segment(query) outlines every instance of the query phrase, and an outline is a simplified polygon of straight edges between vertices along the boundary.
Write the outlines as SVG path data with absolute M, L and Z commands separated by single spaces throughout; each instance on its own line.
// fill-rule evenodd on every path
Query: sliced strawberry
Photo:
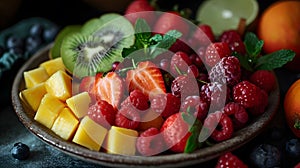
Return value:
M 155 64 L 149 61 L 144 61 L 146 62 L 140 62 L 135 70 L 130 70 L 127 72 L 126 81 L 127 84 L 130 92 L 136 89 L 140 90 L 141 91 L 147 96 L 151 94 L 159 94 L 164 93 L 167 91 L 166 90 L 162 74 Z
M 96 76 L 95 80 L 95 84 L 93 90 L 95 93 L 96 99 L 99 100 L 105 100 L 115 108 L 116 108 L 119 106 L 121 99 L 123 95 L 123 82 L 121 78 L 114 72 L 109 72 L 103 77 L 98 77 Z

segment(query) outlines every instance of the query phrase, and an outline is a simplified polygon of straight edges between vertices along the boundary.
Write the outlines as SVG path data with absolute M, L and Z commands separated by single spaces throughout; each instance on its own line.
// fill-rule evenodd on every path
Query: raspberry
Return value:
M 225 106 L 226 102 L 228 102 L 230 98 L 230 88 L 223 84 L 221 84 L 217 82 L 213 82 L 204 85 L 201 87 L 200 96 L 200 97 L 208 103 L 209 106 L 210 104 L 210 110 L 219 110 Z
M 198 77 L 199 73 L 199 71 L 196 65 L 193 64 L 189 66 L 187 71 L 187 75 L 194 76 L 196 79 Z
M 187 112 L 191 113 L 201 121 L 203 121 L 207 115 L 208 111 L 208 107 L 207 103 L 198 96 L 188 96 L 183 102 L 181 107 L 181 111 L 183 112 Z
M 129 93 L 131 94 L 121 103 L 121 106 L 129 106 L 136 109 L 137 110 L 145 111 L 145 110 L 149 108 L 149 106 L 148 97 L 145 95 L 139 90 L 136 89 Z
M 249 113 L 250 113 L 254 116 L 260 115 L 260 114 L 264 113 L 265 110 L 268 104 L 268 94 L 263 90 L 259 88 L 258 89 L 258 94 L 257 92 L 258 96 L 258 104 L 255 106 L 248 109 Z
M 171 88 L 171 90 L 172 94 L 179 98 L 184 98 L 190 95 L 197 95 L 199 94 L 198 85 L 196 79 L 190 77 L 185 75 L 181 75 L 177 77 L 172 81 Z
M 237 103 L 233 102 L 228 102 L 223 109 L 223 112 L 229 116 L 232 120 L 235 130 L 242 128 L 248 121 L 249 117 L 247 112 L 243 106 Z
M 227 56 L 229 57 L 223 57 L 220 62 L 219 62 L 213 66 L 209 73 L 209 75 L 210 81 L 217 82 L 231 86 L 233 86 L 239 82 L 241 77 L 241 72 L 240 63 L 238 59 L 236 57 L 232 56 Z
M 260 88 L 248 81 L 246 81 L 244 80 L 237 84 L 233 87 L 233 98 L 234 102 L 238 103 L 242 105 L 247 109 L 248 108 L 252 108 L 259 105 L 260 96 L 261 96 Z
M 214 141 L 219 142 L 226 140 L 232 137 L 234 129 L 233 126 L 232 120 L 225 114 L 219 111 L 215 111 L 217 112 L 211 113 L 209 114 L 205 120 L 204 123 L 203 127 L 207 128 L 211 134 L 210 136 Z
M 177 39 L 176 41 L 169 49 L 171 52 L 176 53 L 176 52 L 181 51 L 188 54 L 192 53 L 192 50 L 189 45 L 184 42 L 184 41 Z
M 139 153 L 144 156 L 150 156 L 155 155 L 160 153 L 163 148 L 164 144 L 163 142 L 163 138 L 160 132 L 157 128 L 151 127 L 140 134 L 140 135 L 137 139 L 136 144 L 136 148 Z
M 131 129 L 136 129 L 138 127 L 141 120 L 140 119 L 140 114 L 134 109 L 127 106 L 123 106 L 118 112 L 116 115 L 115 121 L 115 125 L 121 127 Z
M 241 160 L 235 155 L 230 152 L 228 152 L 223 155 L 219 157 L 217 164 L 215 167 L 216 168 L 248 168 L 248 166 Z
M 186 73 L 188 69 L 188 66 L 191 65 L 191 61 L 189 57 L 186 53 L 179 51 L 177 52 L 172 56 L 170 64 L 170 72 L 175 76 Z
M 165 94 L 158 94 L 151 98 L 151 107 L 155 112 L 160 114 L 163 118 L 166 118 L 175 113 L 179 112 L 180 108 L 180 103 L 181 105 L 180 99 L 174 95 L 170 94 L 172 93 L 167 93 Z
M 275 88 L 276 80 L 275 76 L 271 71 L 265 70 L 257 70 L 250 76 L 249 81 L 256 85 L 262 89 L 263 89 L 268 93 L 274 89 Z
M 193 64 L 194 65 L 198 67 L 198 68 L 202 68 L 203 64 L 202 60 L 200 56 L 196 54 L 191 54 L 189 57 L 191 61 Z
M 214 42 L 216 43 L 211 43 L 207 48 L 205 54 L 205 62 L 208 66 L 212 67 L 213 66 L 218 62 L 224 57 L 231 55 L 231 52 L 227 43 L 223 42 Z
M 229 30 L 222 33 L 219 39 L 219 41 L 227 43 L 232 52 L 236 52 L 241 54 L 245 54 L 246 52 L 245 46 L 241 37 L 239 33 L 235 30 Z
M 205 24 L 200 24 L 202 25 L 199 25 L 195 32 L 193 36 L 199 43 L 202 46 L 207 46 L 211 43 L 215 41 L 213 32 L 210 26 Z
M 89 107 L 87 114 L 91 119 L 101 125 L 106 128 L 110 128 L 115 122 L 115 117 L 117 112 L 116 111 L 113 107 L 112 105 L 107 102 L 103 100 L 98 100 L 95 104 Z

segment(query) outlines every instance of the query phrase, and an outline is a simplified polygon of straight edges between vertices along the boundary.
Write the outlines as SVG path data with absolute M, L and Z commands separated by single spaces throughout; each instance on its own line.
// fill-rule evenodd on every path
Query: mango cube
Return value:
M 88 109 L 91 102 L 91 99 L 88 93 L 89 92 L 82 92 L 67 99 L 66 102 L 68 106 L 73 112 L 77 118 L 81 118 L 87 114 Z
M 40 104 L 42 99 L 46 93 L 47 93 L 45 88 L 44 83 L 40 83 L 33 87 L 26 89 L 22 91 L 21 92 L 22 99 L 36 112 Z
M 64 65 L 61 57 L 57 57 L 59 58 L 52 59 L 44 62 L 39 65 L 44 68 L 45 68 L 45 69 L 50 77 L 52 75 L 59 70 L 65 71 L 65 67 Z
M 49 76 L 46 70 L 42 67 L 39 67 L 28 71 L 26 71 L 23 73 L 25 82 L 26 88 L 30 88 L 33 87 L 38 84 L 41 83 L 45 82 L 49 77 Z
M 115 154 L 128 155 L 135 155 L 136 149 L 136 141 L 138 134 L 138 132 L 134 130 L 120 127 L 114 126 L 112 126 L 107 135 L 104 147 L 107 151 L 107 153 Z
M 62 138 L 66 140 L 70 140 L 74 134 L 78 126 L 79 122 L 79 121 L 74 115 L 69 108 L 65 107 L 59 114 L 54 123 L 51 129 L 54 132 Z
M 107 129 L 98 124 L 90 118 L 87 116 L 85 116 L 80 122 L 79 126 L 76 132 L 72 141 L 87 148 L 92 150 L 99 151 L 107 133 Z
M 35 115 L 34 119 L 43 125 L 50 129 L 52 126 L 55 120 L 59 114 L 65 106 L 65 105 L 63 102 L 49 94 L 48 92 L 47 94 L 45 94 L 41 101 L 41 103 Z
M 63 101 L 64 101 L 72 96 L 72 78 L 65 72 L 61 70 L 59 70 L 51 76 L 49 78 L 45 83 L 46 91 L 52 95 L 53 96 Z

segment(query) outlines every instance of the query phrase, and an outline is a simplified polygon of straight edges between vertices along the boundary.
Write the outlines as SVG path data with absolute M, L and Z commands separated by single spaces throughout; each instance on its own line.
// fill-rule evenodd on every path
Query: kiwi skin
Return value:
M 58 34 L 55 39 L 54 42 L 53 46 L 50 48 L 49 53 L 49 58 L 52 59 L 62 56 L 60 54 L 61 45 L 63 40 L 66 35 L 81 31 L 81 27 L 83 26 L 79 25 L 69 25 L 65 27 L 58 33 Z

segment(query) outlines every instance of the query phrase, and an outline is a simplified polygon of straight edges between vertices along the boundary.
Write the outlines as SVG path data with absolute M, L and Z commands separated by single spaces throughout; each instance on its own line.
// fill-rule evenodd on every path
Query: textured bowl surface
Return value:
M 230 139 L 214 145 L 210 147 L 206 147 L 189 154 L 182 153 L 180 154 L 168 154 L 157 156 L 146 157 L 138 156 L 128 156 L 109 154 L 90 150 L 71 142 L 63 140 L 49 129 L 43 126 L 34 120 L 34 112 L 26 107 L 20 99 L 19 96 L 19 92 L 23 90 L 25 86 L 23 75 L 23 72 L 37 67 L 41 63 L 49 58 L 48 55 L 49 48 L 53 45 L 49 45 L 39 51 L 28 60 L 20 69 L 14 81 L 12 91 L 12 102 L 16 113 L 21 123 L 32 133 L 42 141 L 59 150 L 72 156 L 91 162 L 106 166 L 129 167 L 177 167 L 198 164 L 215 158 L 228 151 L 234 150 L 248 142 L 261 132 L 269 123 L 276 113 L 279 105 L 279 90 L 278 83 L 275 90 L 270 93 L 268 106 L 266 112 L 254 120 L 242 129 L 234 133 L 233 137 Z

